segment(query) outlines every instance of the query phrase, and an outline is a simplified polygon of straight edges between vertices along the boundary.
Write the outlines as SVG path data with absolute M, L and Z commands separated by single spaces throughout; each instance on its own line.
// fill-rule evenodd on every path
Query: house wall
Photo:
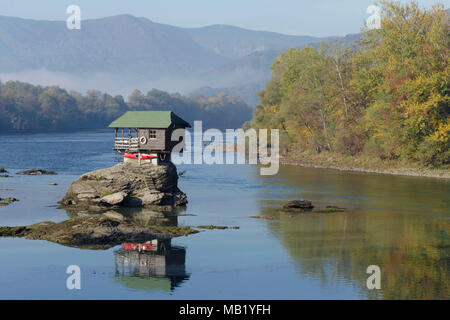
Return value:
M 166 129 L 139 129 L 139 149 L 144 150 L 149 150 L 147 151 L 154 150 L 158 151 L 160 150 L 162 151 L 166 149 Z M 150 139 L 149 134 L 150 130 L 155 130 L 156 132 L 156 139 Z M 145 137 L 147 139 L 147 143 L 143 144 L 141 143 L 140 139 L 141 137 Z
M 171 141 L 173 131 L 174 131 L 177 129 L 184 129 L 184 127 L 178 126 L 173 127 L 175 128 L 168 129 L 166 136 L 166 142 L 167 150 L 170 151 L 180 142 L 178 141 Z M 185 137 L 184 133 L 182 138 L 183 148 L 186 148 L 184 147 L 185 143 Z

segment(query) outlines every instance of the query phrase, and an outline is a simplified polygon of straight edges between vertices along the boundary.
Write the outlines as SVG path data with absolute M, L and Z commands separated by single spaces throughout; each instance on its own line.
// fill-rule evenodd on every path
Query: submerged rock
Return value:
M 20 201 L 18 199 L 11 197 L 7 198 L 0 198 L 0 206 L 5 206 L 10 204 L 11 203 Z
M 121 214 L 118 212 L 112 211 L 108 211 L 104 213 L 103 212 L 103 216 L 110 219 L 114 220 L 121 221 L 121 222 L 125 220 L 125 217 Z
M 291 201 L 284 205 L 283 204 L 283 209 L 288 210 L 293 209 L 308 210 L 312 210 L 314 207 L 311 202 L 312 201 L 302 200 L 293 200 L 295 201 Z
M 273 220 L 277 219 L 275 217 L 271 216 L 252 216 L 249 218 L 260 219 Z
M 125 242 L 143 242 L 153 239 L 170 239 L 174 237 L 184 236 L 199 232 L 188 227 L 169 226 L 157 225 L 145 225 L 126 220 L 124 221 L 111 212 L 107 214 L 96 215 L 71 219 L 59 223 L 49 222 L 43 222 L 28 226 L 4 227 L 0 227 L 0 237 L 24 237 L 31 240 L 45 240 L 72 247 L 96 249 L 107 249 Z
M 203 226 L 198 226 L 195 228 L 203 229 L 207 229 L 211 230 L 216 229 L 220 230 L 233 229 L 239 229 L 241 228 L 236 226 L 234 227 L 223 226 L 207 225 L 201 225 Z
M 296 217 L 309 216 L 313 214 L 318 214 L 339 213 L 346 212 L 349 210 L 346 208 L 333 205 L 322 206 L 318 205 L 318 206 L 313 205 L 311 201 L 305 200 L 295 200 L 293 201 L 285 202 L 281 204 L 277 201 L 275 206 L 271 206 L 266 208 L 263 215 L 257 216 L 252 216 L 251 218 L 265 219 L 272 220 L 289 217 Z
M 3 173 L 1 174 L 0 175 L 0 177 L 3 178 L 9 177 L 9 175 L 5 173 L 8 173 L 8 171 L 3 168 L 0 168 L 0 173 Z
M 319 213 L 328 213 L 343 212 L 347 210 L 346 208 L 335 206 L 325 206 L 327 207 L 323 207 L 315 209 L 314 212 Z
M 18 199 L 11 197 L 7 197 L 9 198 L 0 198 L 0 201 L 4 202 L 8 202 L 10 203 L 19 201 Z
M 83 175 L 72 183 L 60 204 L 70 207 L 88 207 L 92 209 L 112 206 L 123 207 L 164 206 L 185 206 L 187 202 L 187 196 L 177 187 L 178 179 L 178 175 L 175 165 L 169 162 L 158 166 L 146 163 L 140 165 L 128 162 L 126 163 L 120 163 L 112 167 L 90 172 Z
M 32 169 L 31 170 L 21 171 L 23 172 L 18 172 L 15 174 L 22 175 L 56 175 L 56 172 L 39 169 Z

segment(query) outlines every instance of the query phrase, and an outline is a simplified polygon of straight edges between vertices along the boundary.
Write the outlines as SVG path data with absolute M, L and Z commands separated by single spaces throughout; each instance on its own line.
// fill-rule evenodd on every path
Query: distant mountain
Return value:
M 271 78 L 272 74 L 270 68 L 273 62 L 285 49 L 260 51 L 256 51 L 241 58 L 233 61 L 214 70 L 208 72 L 202 75 L 206 79 L 210 80 L 210 83 L 214 83 L 214 79 L 226 79 L 216 87 L 206 86 L 194 91 L 194 93 L 200 93 L 206 96 L 214 96 L 221 92 L 234 97 L 241 99 L 250 105 L 255 105 L 259 102 L 256 93 L 264 89 L 267 83 Z M 356 42 L 361 36 L 361 34 L 354 34 L 343 37 L 331 37 L 326 39 L 327 42 L 338 44 L 345 44 L 350 46 Z M 317 47 L 322 40 L 298 46 L 292 46 L 292 48 L 300 48 L 309 45 Z
M 82 26 L 80 30 L 70 30 L 66 28 L 65 22 L 51 21 L 40 21 L 0 16 L 0 71 L 5 72 L 15 72 L 28 69 L 38 69 L 43 68 L 54 71 L 77 73 L 102 72 L 147 75 L 151 78 L 168 75 L 183 75 L 216 67 L 226 63 L 228 59 L 213 52 L 195 42 L 183 29 L 162 24 L 154 23 L 147 19 L 134 17 L 130 15 L 122 15 L 99 19 L 82 21 Z
M 136 88 L 145 91 L 155 88 L 173 92 L 177 91 L 185 94 L 205 87 L 235 94 L 249 103 L 255 102 L 255 90 L 265 84 L 271 76 L 269 68 L 275 58 L 287 48 L 298 48 L 308 45 L 316 45 L 321 41 L 332 41 L 350 43 L 359 36 L 355 35 L 341 38 L 318 38 L 307 36 L 293 36 L 263 31 L 254 31 L 227 25 L 216 25 L 199 28 L 182 28 L 153 22 L 145 18 L 140 18 L 129 15 L 120 15 L 100 19 L 82 20 L 81 30 L 67 30 L 65 21 L 42 21 L 0 16 L 0 81 L 17 80 L 45 85 L 59 85 L 68 89 L 80 91 L 95 88 L 117 94 L 129 94 Z
M 307 44 L 327 39 L 308 36 L 298 36 L 286 35 L 272 32 L 262 31 L 254 31 L 227 25 L 213 25 L 205 27 L 185 29 L 191 36 L 193 40 L 202 46 L 209 49 L 222 56 L 232 59 L 239 59 L 255 52 L 282 50 L 293 47 L 300 47 Z
M 295 42 L 290 46 L 275 49 L 260 51 L 256 50 L 244 56 L 218 68 L 216 71 L 223 73 L 224 72 L 229 72 L 233 70 L 245 68 L 248 69 L 265 71 L 270 73 L 269 69 L 275 59 L 288 48 L 301 48 L 308 45 L 315 47 L 318 47 L 321 42 L 325 41 L 330 43 L 351 45 L 361 37 L 361 34 L 354 34 L 343 37 L 315 38 L 312 42 L 300 43 L 297 46 Z M 308 39 L 312 37 L 304 37 Z
M 206 86 L 194 91 L 191 95 L 193 96 L 200 95 L 207 97 L 213 97 L 218 95 L 223 94 L 234 97 L 241 100 L 245 102 L 251 106 L 255 106 L 259 101 L 259 97 L 256 96 L 256 93 L 262 91 L 266 87 L 267 81 L 263 80 L 253 83 L 245 84 L 229 87 L 219 88 L 215 88 Z

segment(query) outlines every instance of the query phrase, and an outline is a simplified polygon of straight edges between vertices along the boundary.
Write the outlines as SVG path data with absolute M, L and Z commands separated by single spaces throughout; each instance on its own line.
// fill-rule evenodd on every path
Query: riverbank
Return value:
M 350 171 L 372 173 L 398 175 L 424 177 L 444 179 L 450 179 L 450 168 L 427 168 L 421 167 L 414 163 L 410 163 L 390 160 L 383 160 L 371 158 L 366 156 L 360 157 L 351 157 L 329 152 L 323 152 L 319 154 L 312 152 L 300 152 L 295 154 L 291 153 L 286 156 L 280 156 L 280 163 L 286 165 L 295 165 L 304 167 L 332 169 L 344 171 Z

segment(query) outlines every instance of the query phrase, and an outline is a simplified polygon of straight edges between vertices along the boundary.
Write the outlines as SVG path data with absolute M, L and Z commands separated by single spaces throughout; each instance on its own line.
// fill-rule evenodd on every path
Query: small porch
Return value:
M 115 129 L 114 150 L 121 152 L 139 152 L 139 131 L 137 128 L 131 129 L 132 128 L 126 129 L 121 129 L 121 132 L 118 128 Z

